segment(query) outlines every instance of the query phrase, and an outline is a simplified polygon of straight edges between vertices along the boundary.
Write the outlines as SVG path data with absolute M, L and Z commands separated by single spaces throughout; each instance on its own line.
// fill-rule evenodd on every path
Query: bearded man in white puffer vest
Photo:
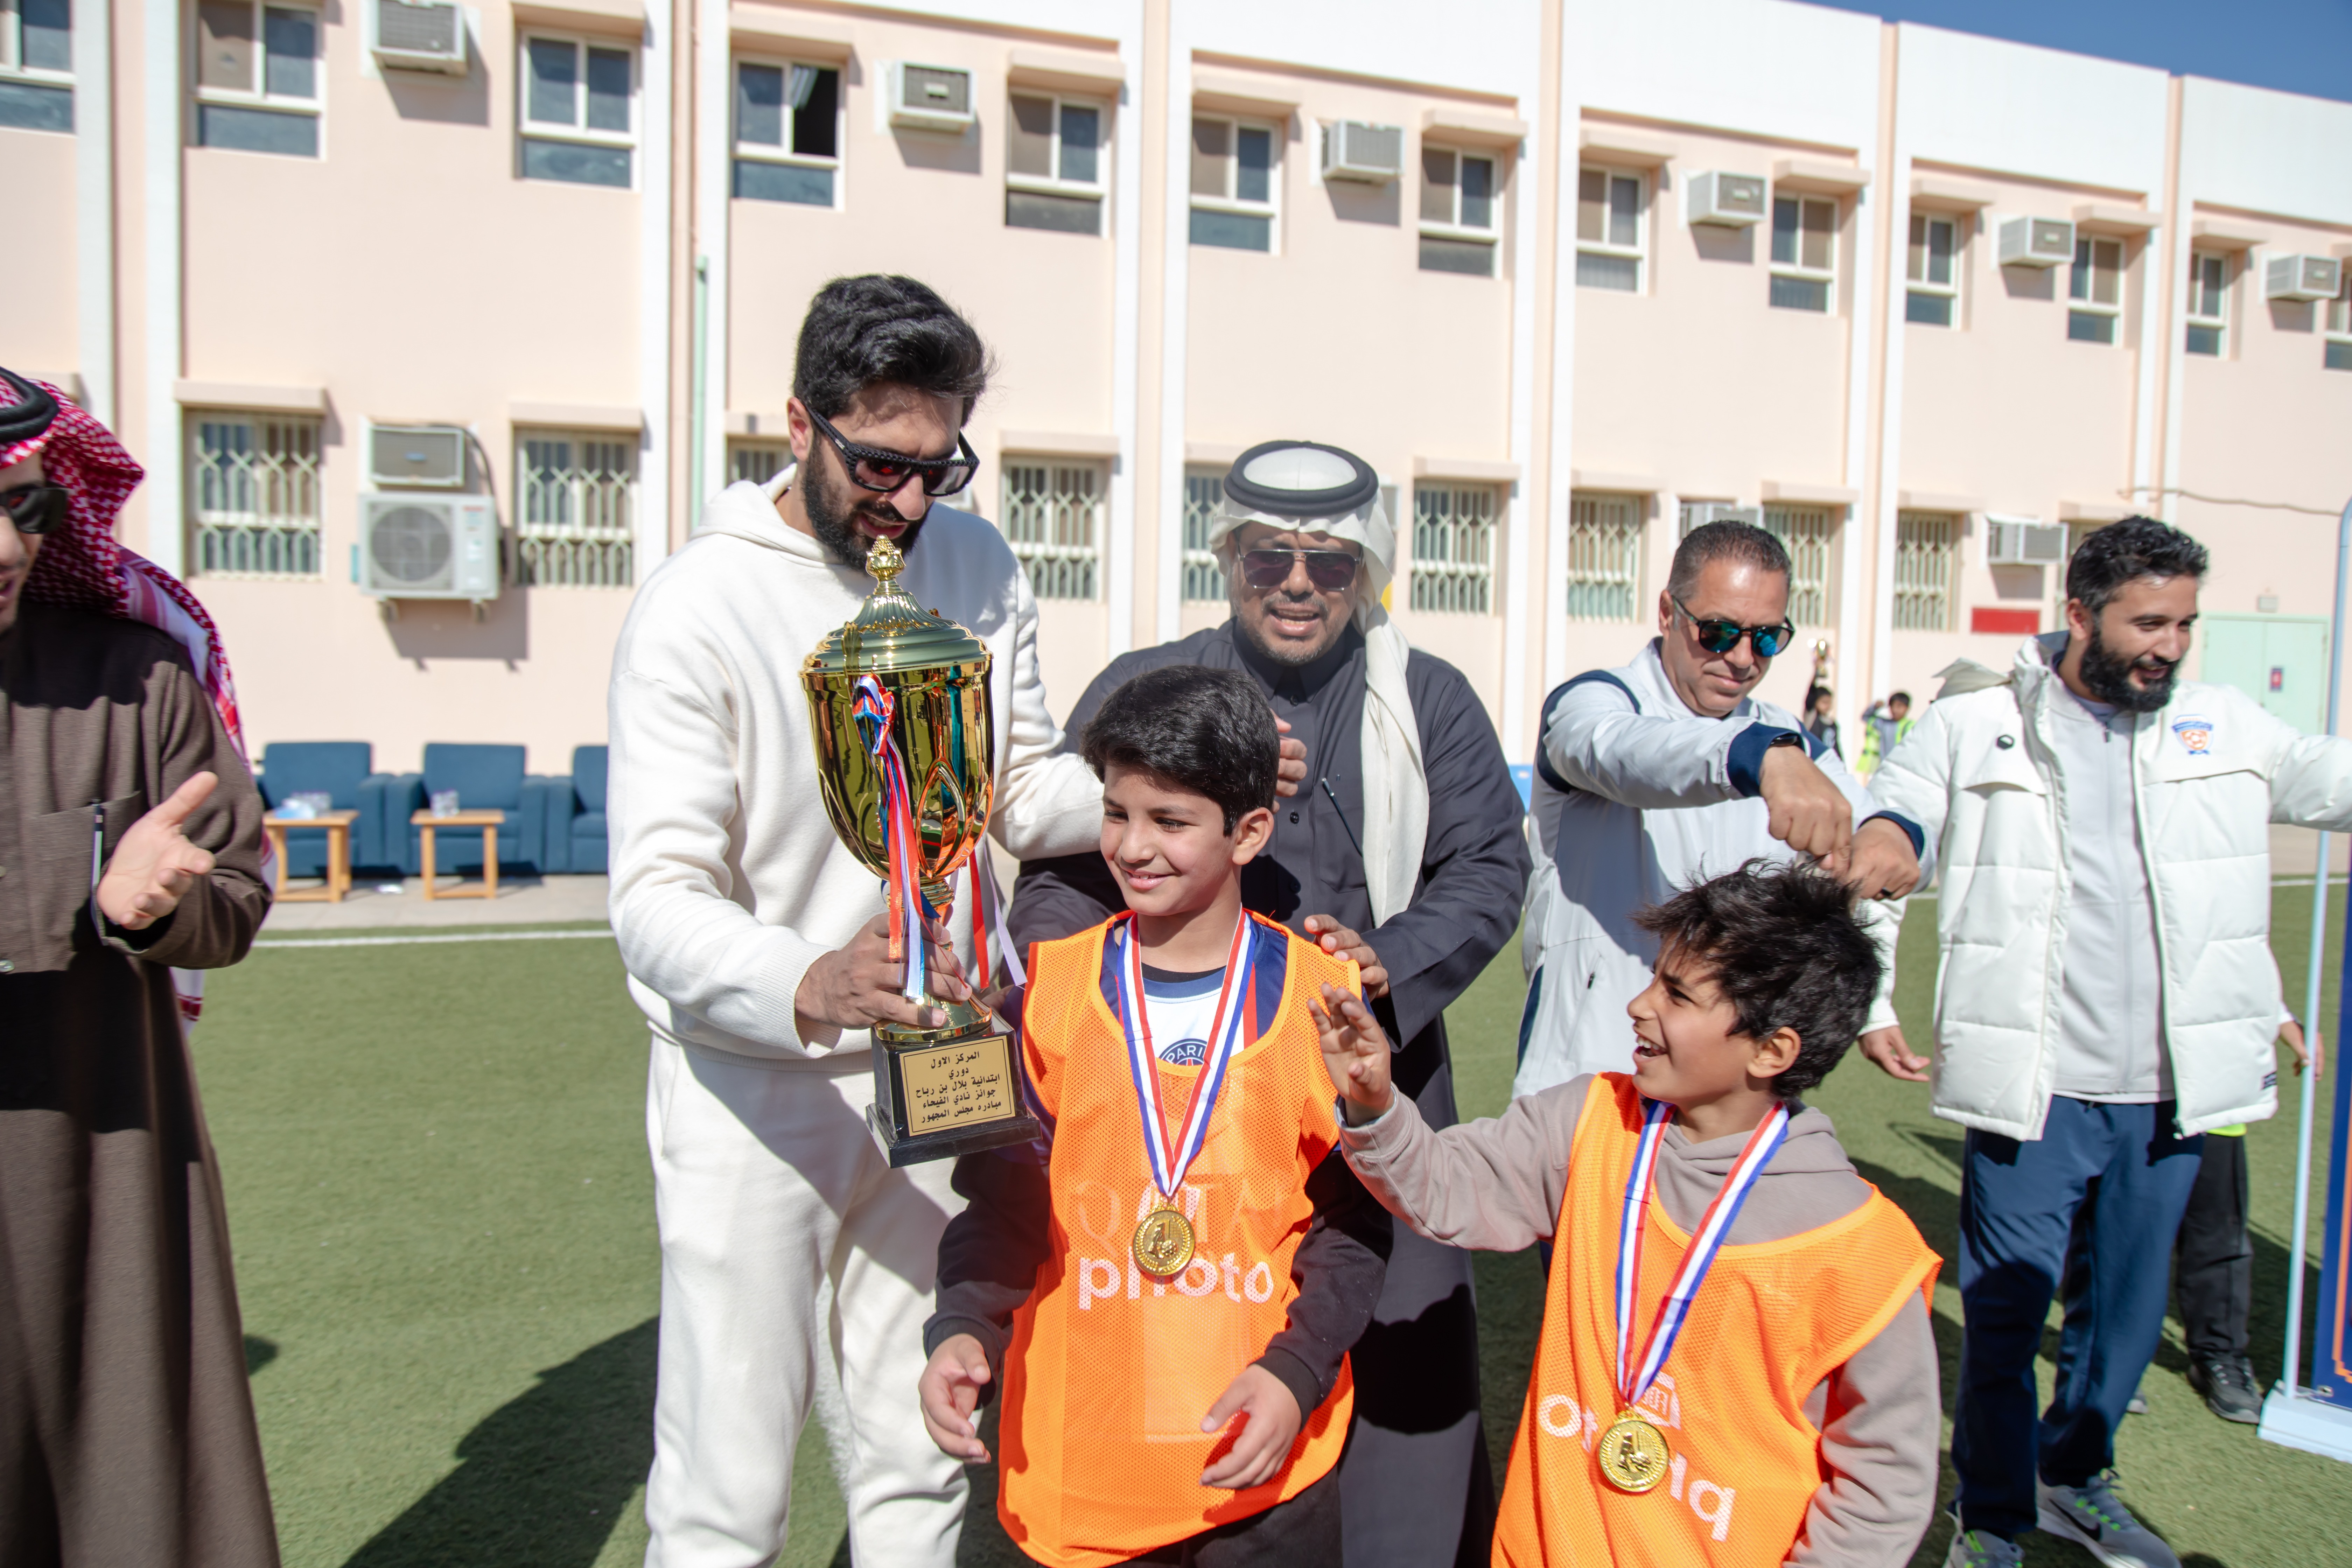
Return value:
M 1966 665 L 1871 780 L 1876 800 L 1924 829 L 1926 869 L 1941 869 L 1934 1111 L 1967 1128 L 1959 1226 L 1964 1335 L 1953 1450 L 1959 1525 L 1948 1563 L 1999 1568 L 2023 1561 L 2016 1538 L 2039 1526 L 2084 1545 L 2104 1563 L 2177 1568 L 2176 1555 L 2114 1496 L 2115 1431 L 2159 1340 L 2173 1237 L 2200 1169 L 2204 1132 L 2272 1116 L 2276 1107 L 2274 1040 L 2284 1018 L 2270 938 L 2269 824 L 2352 829 L 2352 741 L 2300 733 L 2233 688 L 2179 680 L 2209 557 L 2198 542 L 2159 521 L 2133 517 L 2090 534 L 2067 567 L 2067 628 L 2024 644 L 2009 676 Z M 2049 1304 L 2063 1279 L 2068 1287 L 2054 1399 L 2037 1421 L 2034 1363 Z M 1864 1051 L 1897 1078 L 1928 1077 L 1896 1033 Z

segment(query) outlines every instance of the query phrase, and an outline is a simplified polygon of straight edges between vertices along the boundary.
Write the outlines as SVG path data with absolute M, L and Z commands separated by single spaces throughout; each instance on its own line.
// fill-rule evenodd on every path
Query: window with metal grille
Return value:
M 1762 527 L 1780 539 L 1792 561 L 1788 616 L 1795 625 L 1819 626 L 1829 625 L 1831 610 L 1830 575 L 1836 526 L 1830 508 L 1768 505 L 1762 509 Z
M 746 481 L 764 485 L 793 460 L 789 447 L 780 443 L 738 441 L 728 443 L 728 482 Z
M 1181 556 L 1183 599 L 1194 602 L 1224 601 L 1228 595 L 1225 574 L 1209 546 L 1211 524 L 1223 498 L 1223 468 L 1192 468 L 1186 471 Z
M 1574 492 L 1571 499 L 1567 552 L 1567 612 L 1570 619 L 1622 622 L 1638 620 L 1641 563 L 1646 509 L 1645 498 L 1633 495 Z
M 1960 519 L 1953 514 L 1904 510 L 1898 513 L 1891 624 L 1895 630 L 1942 631 L 1953 630 Z
M 1493 487 L 1438 484 L 1416 486 L 1410 602 L 1414 612 L 1490 614 L 1497 498 Z
M 190 416 L 190 482 L 188 488 L 196 570 L 200 574 L 312 578 L 319 574 L 320 423 L 316 417 L 207 413 Z
M 1033 595 L 1039 599 L 1089 600 L 1097 596 L 1098 543 L 1106 477 L 1099 465 L 1015 458 L 1004 465 L 1002 531 L 1029 575 Z
M 633 583 L 633 551 L 637 476 L 637 442 L 625 435 L 525 430 L 517 436 L 517 496 L 512 580 L 522 585 L 624 587 Z

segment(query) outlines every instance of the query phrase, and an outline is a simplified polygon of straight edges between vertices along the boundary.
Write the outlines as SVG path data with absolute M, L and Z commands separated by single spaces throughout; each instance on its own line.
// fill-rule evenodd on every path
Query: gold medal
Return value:
M 1616 1489 L 1636 1495 L 1656 1488 L 1668 1473 L 1670 1452 L 1665 1437 L 1656 1426 L 1631 1409 L 1615 1419 L 1601 1435 L 1595 1453 L 1603 1477 Z
M 1194 1257 L 1195 1240 L 1192 1226 L 1177 1209 L 1163 1206 L 1153 1209 L 1137 1224 L 1131 1245 L 1134 1258 L 1140 1272 L 1162 1279 L 1173 1278 L 1182 1272 Z

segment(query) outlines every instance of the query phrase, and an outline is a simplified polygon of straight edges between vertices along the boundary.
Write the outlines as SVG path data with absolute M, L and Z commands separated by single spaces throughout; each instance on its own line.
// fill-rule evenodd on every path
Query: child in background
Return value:
M 1653 984 L 1632 1003 L 1631 1072 L 1586 1076 L 1514 1101 L 1502 1117 L 1433 1131 L 1390 1083 L 1386 1042 L 1360 1001 L 1328 991 L 1318 1008 L 1324 1055 L 1342 1100 L 1347 1159 L 1388 1209 L 1421 1234 L 1458 1246 L 1510 1251 L 1555 1239 L 1543 1326 L 1497 1523 L 1496 1564 L 1885 1568 L 1907 1563 L 1932 1517 L 1937 1478 L 1939 1379 L 1927 1306 L 1938 1261 L 1901 1211 L 1853 1171 L 1826 1116 L 1796 1098 L 1821 1081 L 1856 1037 L 1880 974 L 1876 951 L 1852 914 L 1849 891 L 1816 868 L 1757 862 L 1688 889 L 1639 917 L 1661 940 Z
M 1338 1462 L 1353 1409 L 1346 1353 L 1368 1323 L 1383 1282 L 1390 1225 L 1335 1152 L 1339 1134 L 1311 1007 L 1318 995 L 1359 995 L 1358 965 L 1245 910 L 1238 876 L 1270 838 L 1279 743 L 1273 716 L 1254 681 L 1241 672 L 1180 665 L 1144 673 L 1112 693 L 1085 733 L 1083 753 L 1105 782 L 1102 850 L 1130 910 L 1086 932 L 1033 947 L 1021 1009 L 1023 1063 L 1050 1148 L 966 1156 L 954 1181 L 971 1205 L 946 1228 L 920 1392 L 927 1429 L 949 1455 L 985 1462 L 974 1411 L 1002 1376 L 1000 1518 L 1012 1539 L 1034 1560 L 1064 1568 L 1135 1561 L 1225 1565 L 1339 1563 Z

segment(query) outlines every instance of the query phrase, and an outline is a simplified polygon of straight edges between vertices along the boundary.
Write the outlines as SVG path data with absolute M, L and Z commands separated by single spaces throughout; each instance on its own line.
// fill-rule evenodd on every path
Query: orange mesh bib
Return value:
M 1329 1397 L 1306 1418 L 1283 1468 L 1265 1485 L 1241 1492 L 1201 1486 L 1199 1477 L 1226 1440 L 1199 1430 L 1211 1406 L 1285 1326 L 1296 1289 L 1290 1264 L 1312 1216 L 1305 1183 L 1337 1142 L 1334 1099 L 1307 1004 L 1323 982 L 1357 993 L 1356 965 L 1269 925 L 1288 942 L 1281 1004 L 1229 1066 L 1203 1143 L 1177 1197 L 1197 1237 L 1195 1260 L 1175 1279 L 1160 1284 L 1135 1268 L 1129 1245 L 1137 1221 L 1156 1203 L 1123 1030 L 1099 987 L 1107 924 L 1033 950 L 1023 1038 L 1026 1071 L 1055 1131 L 1049 1164 L 1052 1253 L 1015 1320 L 1004 1372 L 999 1514 L 1009 1534 L 1031 1557 L 1059 1568 L 1118 1563 L 1292 1498 L 1332 1468 L 1345 1441 L 1353 1398 L 1344 1362 Z M 1160 1066 L 1160 1091 L 1171 1125 L 1181 1119 L 1201 1068 Z
M 1601 1074 L 1590 1090 L 1575 1137 L 1535 1366 L 1512 1454 L 1492 1561 L 1514 1568 L 1687 1568 L 1694 1564 L 1765 1568 L 1783 1563 L 1802 1532 L 1808 1503 L 1828 1474 L 1802 1404 L 1819 1382 L 1882 1331 L 1913 1292 L 1930 1292 L 1938 1263 L 1905 1215 L 1880 1193 L 1835 1222 L 1777 1242 L 1721 1247 L 1701 1286 L 1668 1364 L 1643 1402 L 1673 1448 L 1668 1482 L 1643 1495 L 1622 1493 L 1601 1478 L 1592 1451 L 1599 1434 L 1616 1417 L 1614 1279 L 1622 1198 L 1642 1130 L 1641 1099 L 1628 1075 Z M 1646 1334 L 1691 1238 L 1651 1203 L 1636 1292 L 1634 1335 Z

